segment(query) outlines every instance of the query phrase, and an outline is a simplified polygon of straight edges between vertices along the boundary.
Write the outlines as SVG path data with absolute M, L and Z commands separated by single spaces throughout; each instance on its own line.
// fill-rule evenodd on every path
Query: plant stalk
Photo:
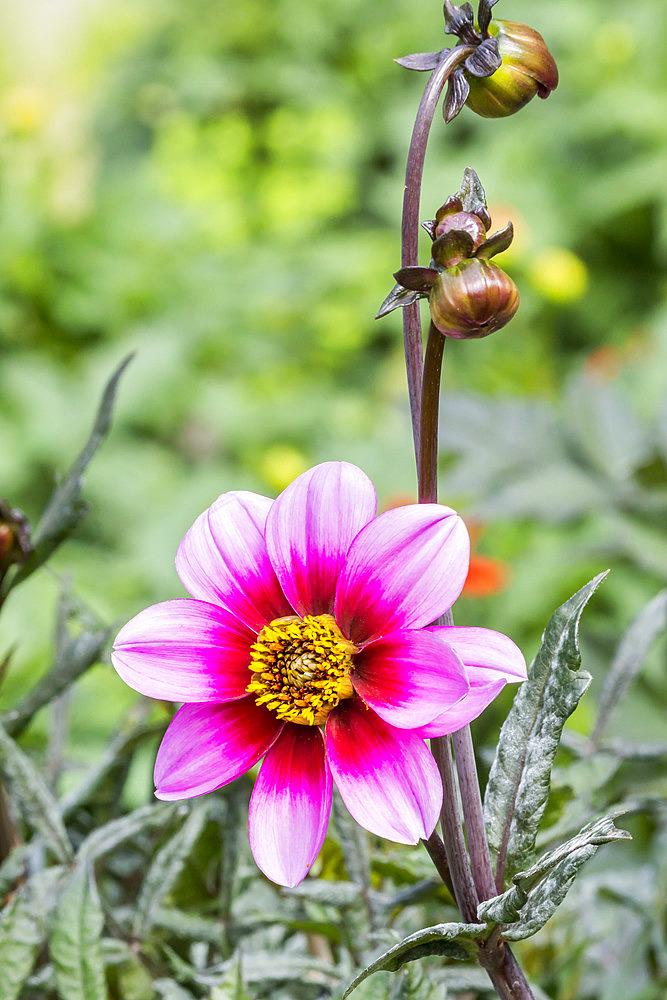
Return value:
M 402 238 L 401 267 L 418 265 L 419 221 L 420 197 L 426 148 L 433 117 L 442 91 L 452 71 L 474 51 L 474 47 L 460 45 L 450 49 L 443 50 L 440 61 L 430 76 L 422 97 L 415 121 L 407 159 L 402 218 Z M 404 346 L 415 452 L 418 455 L 422 369 L 422 336 L 419 306 L 418 302 L 403 308 Z

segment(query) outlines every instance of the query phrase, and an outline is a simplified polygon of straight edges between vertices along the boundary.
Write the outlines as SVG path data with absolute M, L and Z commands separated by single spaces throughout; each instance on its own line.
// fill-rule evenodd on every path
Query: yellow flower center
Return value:
M 349 676 L 353 665 L 352 657 L 358 650 L 354 644 L 344 637 L 331 614 L 300 618 L 293 616 L 276 619 L 262 629 L 252 647 L 250 667 L 252 678 L 246 690 L 254 695 L 258 705 L 264 705 L 280 719 L 303 725 L 320 725 L 341 700 L 352 697 L 354 692 Z

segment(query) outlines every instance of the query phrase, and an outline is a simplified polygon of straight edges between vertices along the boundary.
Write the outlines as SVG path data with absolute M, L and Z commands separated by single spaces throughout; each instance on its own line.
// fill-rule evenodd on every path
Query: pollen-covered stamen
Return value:
M 318 616 L 288 617 L 274 620 L 259 633 L 256 643 L 252 646 L 250 668 L 252 676 L 247 692 L 255 695 L 257 704 L 266 706 L 280 719 L 304 725 L 319 725 L 325 721 L 329 713 L 341 700 L 352 697 L 354 692 L 349 676 L 353 666 L 352 657 L 358 650 L 354 644 L 344 637 L 331 614 Z

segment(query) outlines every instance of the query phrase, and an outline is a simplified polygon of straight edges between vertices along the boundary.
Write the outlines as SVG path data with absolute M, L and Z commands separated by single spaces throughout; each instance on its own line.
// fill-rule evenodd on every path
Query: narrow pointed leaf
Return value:
M 663 590 L 648 603 L 634 620 L 620 642 L 602 688 L 596 722 L 592 738 L 594 745 L 598 745 L 601 736 L 613 713 L 637 675 L 654 640 L 660 634 L 667 624 L 667 590 Z
M 374 319 L 381 318 L 397 308 L 402 308 L 412 304 L 424 296 L 424 293 L 412 291 L 399 284 L 398 283 L 385 299 Z
M 208 818 L 208 809 L 205 803 L 194 807 L 181 827 L 158 852 L 148 869 L 137 898 L 133 932 L 135 938 L 142 940 L 152 925 L 157 908 L 169 891 L 185 866 Z
M 514 236 L 513 224 L 510 221 L 505 228 L 493 234 L 480 244 L 475 252 L 475 256 L 488 259 L 505 250 L 510 246 Z
M 118 367 L 106 385 L 89 438 L 64 480 L 54 491 L 35 530 L 32 551 L 10 583 L 10 588 L 23 581 L 48 559 L 56 548 L 69 536 L 87 512 L 87 506 L 81 497 L 86 469 L 110 429 L 118 382 L 133 356 L 129 355 Z
M 54 866 L 35 873 L 13 896 L 2 912 L 0 919 L 0 997 L 4 1000 L 17 1000 L 27 979 L 31 973 L 35 960 L 47 934 L 48 920 L 57 898 L 58 883 L 63 877 L 66 870 L 63 866 Z
M 107 1000 L 107 993 L 101 941 L 104 918 L 91 866 L 81 865 L 75 869 L 63 892 L 56 912 L 50 944 L 50 953 L 53 964 L 58 991 L 63 1000 Z
M 503 929 L 503 938 L 512 941 L 521 940 L 532 936 L 544 926 L 564 899 L 572 885 L 580 869 L 597 852 L 597 846 L 591 844 L 574 851 L 553 868 L 539 885 L 528 895 L 520 913 L 520 920 Z
M 536 836 L 548 799 L 552 765 L 565 723 L 590 683 L 591 676 L 581 669 L 581 655 L 578 640 L 579 621 L 585 605 L 606 575 L 596 577 L 556 611 L 546 627 L 540 648 L 524 683 L 519 690 L 501 732 L 485 795 L 484 811 L 490 847 L 508 877 L 529 863 L 533 854 Z
M 429 52 L 427 53 L 417 53 L 408 55 L 404 57 L 396 58 L 395 62 L 405 68 L 418 71 L 429 71 L 434 69 L 439 63 L 441 56 L 441 52 Z
M 408 962 L 433 955 L 464 959 L 476 951 L 476 942 L 486 934 L 488 928 L 483 924 L 445 923 L 422 929 L 407 937 L 380 956 L 357 975 L 343 995 L 342 1000 L 346 999 L 362 982 L 375 972 L 382 971 L 396 972 Z
M 73 853 L 58 804 L 36 767 L 0 725 L 0 771 L 4 773 L 10 785 L 12 793 L 22 812 L 26 821 L 36 833 L 42 837 L 45 845 L 59 862 L 72 861 Z

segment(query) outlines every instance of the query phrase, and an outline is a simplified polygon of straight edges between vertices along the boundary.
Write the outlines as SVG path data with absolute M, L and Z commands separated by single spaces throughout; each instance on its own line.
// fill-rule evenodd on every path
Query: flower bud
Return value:
M 488 25 L 488 35 L 497 40 L 501 64 L 491 75 L 482 77 L 466 73 L 470 89 L 465 102 L 470 109 L 483 117 L 494 118 L 508 116 L 519 110 L 537 94 L 545 99 L 558 84 L 558 72 L 556 64 L 540 33 L 528 26 L 517 22 L 497 20 Z
M 440 272 L 431 286 L 429 297 L 430 312 L 433 323 L 440 332 L 455 339 L 468 339 L 484 337 L 502 328 L 515 314 L 519 305 L 519 292 L 511 278 L 498 266 L 483 258 L 472 257 Z
M 24 562 L 31 550 L 30 541 L 30 531 L 27 519 L 21 511 L 11 508 L 4 501 L 0 500 L 0 581 L 12 564 L 19 564 Z

